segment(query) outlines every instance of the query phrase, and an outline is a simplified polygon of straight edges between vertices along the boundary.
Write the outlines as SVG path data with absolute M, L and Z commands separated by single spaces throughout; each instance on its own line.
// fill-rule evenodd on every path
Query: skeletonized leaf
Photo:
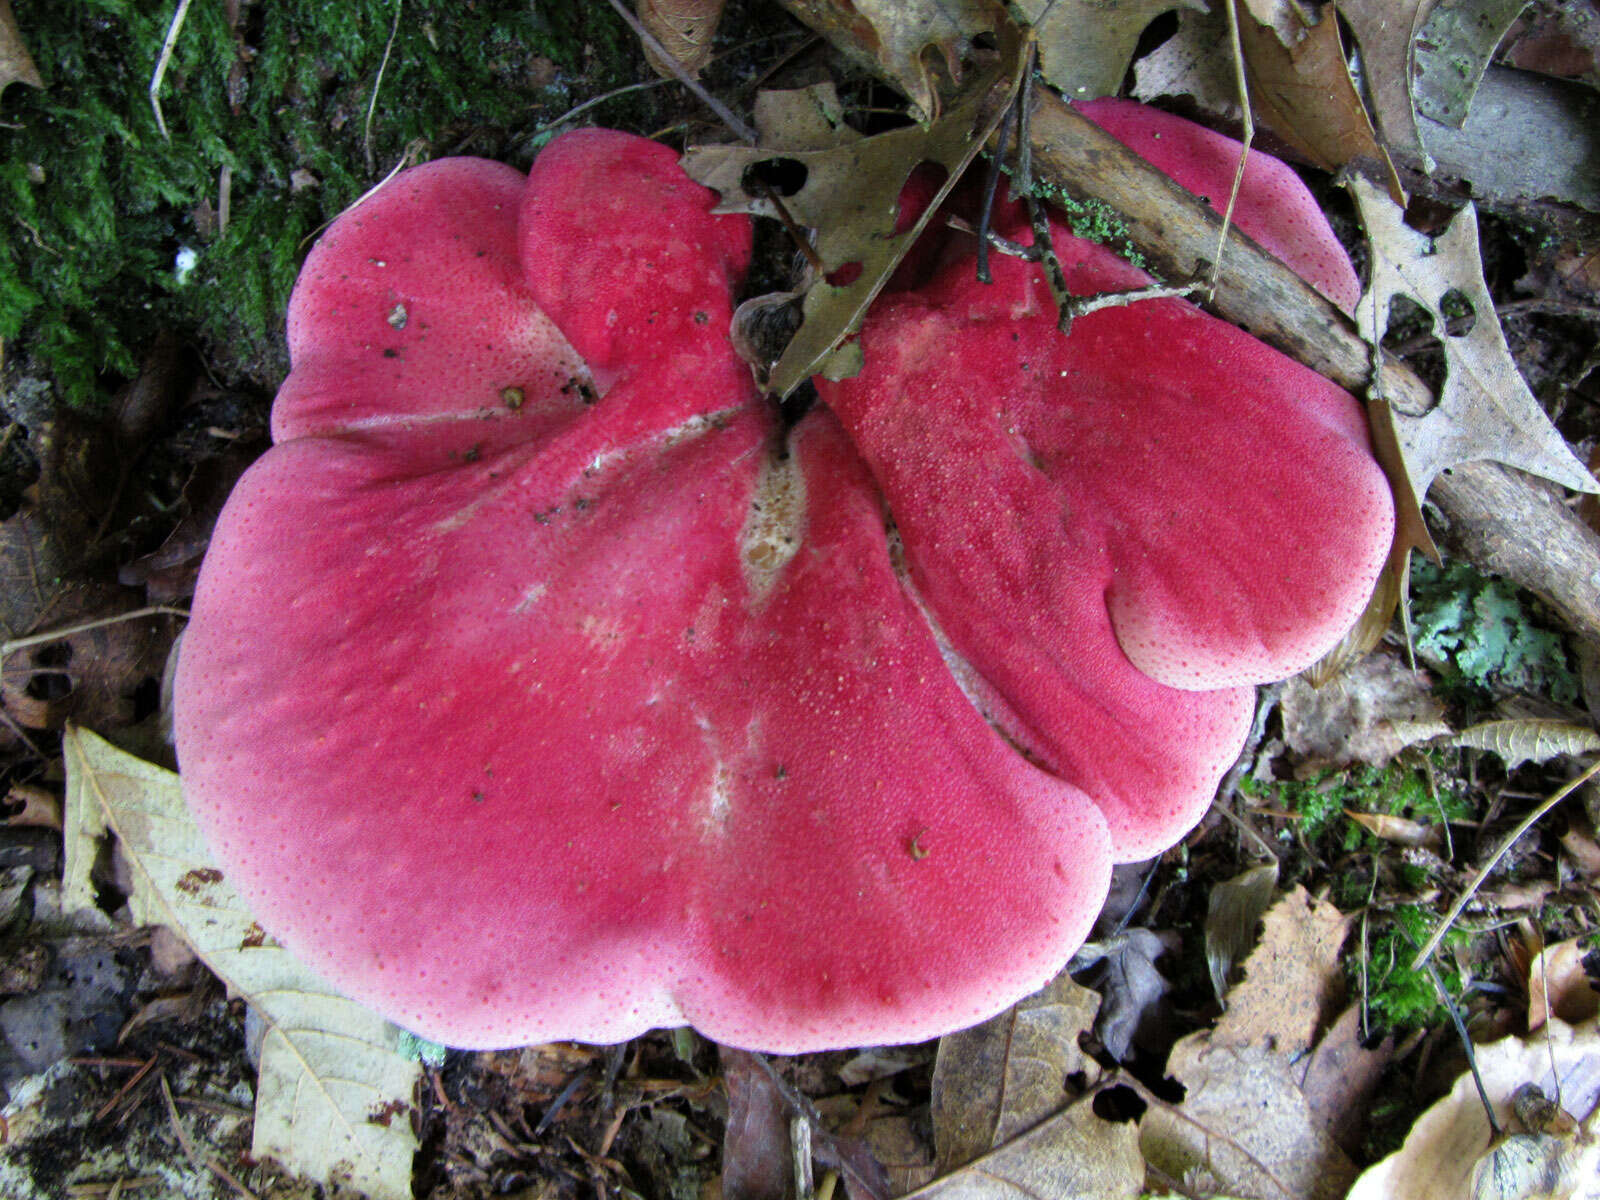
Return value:
M 413 1093 L 421 1068 L 394 1051 L 399 1031 L 377 1015 L 338 994 L 266 936 L 236 892 L 209 861 L 200 832 L 183 803 L 177 775 L 132 756 L 88 731 L 69 728 L 63 739 L 69 818 L 78 813 L 85 829 L 100 828 L 115 834 L 135 874 L 136 919 L 177 929 L 216 975 L 242 994 L 265 1018 L 252 1155 L 274 1158 L 291 1171 L 319 1181 L 339 1180 L 378 1200 L 410 1200 L 411 1172 L 418 1141 L 412 1131 Z
M 1489 751 L 1500 756 L 1509 771 L 1527 761 L 1544 762 L 1553 758 L 1600 752 L 1600 734 L 1590 727 L 1557 720 L 1539 719 L 1514 719 L 1480 723 L 1461 731 L 1451 740 L 1455 745 Z
M 1066 1079 L 1078 1071 L 1098 1075 L 1097 1065 L 1079 1048 L 1078 1037 L 1091 1028 L 1101 1000 L 1098 994 L 1075 983 L 1065 971 L 1042 990 L 981 1025 L 941 1038 L 933 1075 L 931 1108 L 939 1172 L 947 1173 L 990 1152 L 1059 1109 L 1068 1098 Z
M 1246 11 L 1239 11 L 1239 32 L 1249 80 L 1252 108 L 1262 122 L 1316 164 L 1330 171 L 1361 163 L 1382 176 L 1393 198 L 1403 203 L 1404 195 L 1387 154 L 1378 142 L 1370 120 L 1348 71 L 1337 22 L 1330 13 L 1317 23 L 1304 26 L 1302 37 L 1287 45 L 1274 26 L 1261 23 Z
M 1417 35 L 1437 0 L 1338 0 L 1337 9 L 1348 23 L 1362 54 L 1364 80 L 1378 131 L 1386 147 L 1393 152 L 1419 160 L 1425 159 L 1411 87 L 1414 69 L 1414 48 Z
M 10 83 L 20 83 L 37 88 L 43 86 L 43 81 L 21 35 L 15 20 L 9 0 L 0 0 L 0 96 Z
M 1469 202 L 1443 233 L 1433 239 L 1406 226 L 1403 210 L 1374 185 L 1357 177 L 1349 181 L 1372 247 L 1371 284 L 1355 309 L 1358 329 L 1375 346 L 1386 329 L 1389 306 L 1396 296 L 1407 296 L 1433 317 L 1437 331 L 1446 332 L 1445 304 L 1469 306 L 1474 320 L 1466 334 L 1443 336 L 1447 375 L 1436 405 L 1426 413 L 1392 410 L 1393 433 L 1412 489 L 1420 499 L 1439 472 L 1458 463 L 1490 459 L 1537 474 L 1576 491 L 1596 491 L 1595 480 L 1573 454 L 1537 402 L 1511 357 L 1482 273 L 1475 210 Z M 1372 387 L 1381 398 L 1383 384 L 1379 377 Z
M 1255 944 L 1257 923 L 1275 898 L 1279 872 L 1278 862 L 1255 867 L 1217 885 L 1212 889 L 1205 926 L 1205 950 L 1208 968 L 1214 992 L 1219 1002 L 1224 1002 L 1228 991 L 1228 977 L 1235 963 L 1243 958 Z
M 1158 15 L 1179 8 L 1205 11 L 1204 0 L 1019 0 L 1015 7 L 1032 26 L 1038 40 L 1042 76 L 1070 100 L 1087 100 L 1117 93 L 1144 30 Z
M 804 297 L 802 323 L 765 383 L 780 398 L 816 373 L 840 379 L 860 368 L 859 346 L 841 344 L 857 329 L 887 279 L 1002 118 L 1005 105 L 985 107 L 993 92 L 1004 85 L 1014 91 L 1020 80 L 1021 40 L 1015 25 L 1002 26 L 1000 64 L 976 80 L 946 114 L 927 128 L 907 127 L 817 151 L 789 152 L 741 146 L 691 147 L 681 162 L 688 176 L 721 194 L 716 212 L 744 212 L 776 218 L 780 213 L 770 197 L 745 188 L 749 167 L 776 159 L 800 164 L 806 175 L 798 191 L 782 199 L 788 217 L 817 231 L 815 249 L 824 269 Z M 913 171 L 924 162 L 940 164 L 948 175 L 914 226 L 896 234 L 900 192 Z
M 1415 44 L 1414 57 L 1417 70 L 1414 89 L 1416 110 L 1442 124 L 1459 129 L 1463 125 L 1494 50 L 1527 5 L 1527 0 L 1443 0 L 1429 15 Z

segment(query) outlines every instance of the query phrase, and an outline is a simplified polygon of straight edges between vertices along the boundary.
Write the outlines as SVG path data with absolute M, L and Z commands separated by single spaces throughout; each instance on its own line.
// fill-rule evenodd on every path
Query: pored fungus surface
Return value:
M 274 447 L 243 479 L 216 527 L 177 671 L 177 735 L 185 792 L 220 863 L 270 932 L 342 990 L 428 1038 L 467 1048 L 623 1037 L 687 1022 L 718 1041 L 781 1053 L 930 1037 L 987 1017 L 1050 979 L 1087 935 L 1114 862 L 1166 846 L 1195 821 L 1243 736 L 1251 681 L 1296 669 L 1334 641 L 1359 604 L 1387 544 L 1387 504 L 1352 398 L 1189 306 L 1145 304 L 1082 320 L 1063 341 L 1032 267 L 1002 259 L 993 288 L 970 285 L 971 257 L 950 246 L 918 287 L 889 296 L 862 333 L 869 368 L 788 429 L 756 391 L 727 334 L 751 230 L 682 174 L 670 149 L 629 136 L 590 129 L 552 142 L 527 176 L 480 159 L 444 160 L 408 171 L 336 223 L 308 258 L 288 314 L 293 369 L 273 408 Z M 1131 274 L 1107 252 L 1062 238 L 1076 283 L 1096 287 Z

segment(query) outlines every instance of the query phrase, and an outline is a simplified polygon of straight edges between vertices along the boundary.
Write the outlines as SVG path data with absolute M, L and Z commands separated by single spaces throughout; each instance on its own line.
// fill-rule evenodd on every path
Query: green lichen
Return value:
M 1079 199 L 1062 187 L 1044 179 L 1034 178 L 1031 194 L 1059 210 L 1066 218 L 1075 236 L 1106 246 L 1135 267 L 1142 270 L 1148 269 L 1147 261 L 1133 241 L 1126 222 L 1114 207 L 1096 198 Z
M 1576 701 L 1579 685 L 1562 636 L 1542 624 L 1514 587 L 1502 580 L 1483 575 L 1462 562 L 1441 569 L 1423 560 L 1412 565 L 1410 596 L 1412 633 L 1418 654 L 1444 664 L 1443 688 L 1483 696 L 1496 687 L 1545 695 L 1565 704 Z

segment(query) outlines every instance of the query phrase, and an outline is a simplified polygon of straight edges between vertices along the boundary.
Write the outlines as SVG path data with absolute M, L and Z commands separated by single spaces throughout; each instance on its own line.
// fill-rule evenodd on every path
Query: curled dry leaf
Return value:
M 1544 948 L 1530 963 L 1526 986 L 1528 997 L 1528 1026 L 1530 1033 L 1537 1032 L 1553 1016 L 1570 1025 L 1579 1025 L 1600 1015 L 1600 998 L 1585 968 L 1586 938 L 1574 938 Z
M 1411 84 L 1414 67 L 1414 48 L 1417 34 L 1437 0 L 1338 0 L 1337 10 L 1349 25 L 1361 52 L 1364 69 L 1364 81 L 1378 131 L 1389 152 L 1417 161 L 1422 160 L 1425 153 L 1419 132 Z
M 725 0 L 636 0 L 636 10 L 641 22 L 689 75 L 696 75 L 710 60 L 714 37 Z M 667 64 L 660 62 L 652 47 L 645 46 L 645 54 L 652 67 L 664 77 L 675 78 L 676 74 Z
M 1224 1003 L 1229 987 L 1229 976 L 1235 963 L 1243 958 L 1256 942 L 1256 925 L 1276 897 L 1280 865 L 1275 861 L 1269 864 L 1254 867 L 1212 888 L 1205 925 L 1205 952 L 1212 986 L 1219 1003 Z
M 1438 849 L 1443 841 L 1442 831 L 1440 826 L 1385 813 L 1369 813 L 1346 809 L 1345 814 L 1379 839 L 1401 846 L 1417 848 Z
M 1316 23 L 1304 25 L 1302 36 L 1287 45 L 1277 26 L 1263 24 L 1246 12 L 1239 13 L 1239 34 L 1246 64 L 1252 108 L 1259 119 L 1313 163 L 1332 172 L 1352 165 L 1380 176 L 1394 201 L 1404 204 L 1404 194 L 1386 152 L 1378 142 L 1369 117 L 1349 73 L 1337 22 L 1331 13 Z
M 1590 727 L 1557 720 L 1529 718 L 1486 722 L 1469 727 L 1450 739 L 1453 745 L 1488 751 L 1500 755 L 1509 771 L 1528 761 L 1541 763 L 1560 756 L 1574 756 L 1600 752 L 1600 734 Z

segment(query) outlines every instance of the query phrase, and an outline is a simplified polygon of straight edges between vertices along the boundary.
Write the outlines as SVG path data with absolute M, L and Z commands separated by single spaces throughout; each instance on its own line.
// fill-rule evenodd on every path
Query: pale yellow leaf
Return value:
M 1494 1146 L 1494 1138 L 1470 1073 L 1460 1074 L 1450 1094 L 1427 1111 L 1415 1124 L 1401 1149 L 1361 1175 L 1347 1200 L 1457 1200 L 1472 1196 L 1472 1181 Z M 1594 1020 L 1575 1027 L 1554 1019 L 1540 1034 L 1526 1039 L 1508 1038 L 1476 1048 L 1476 1064 L 1501 1128 L 1519 1130 L 1511 1098 L 1523 1085 L 1536 1085 L 1546 1097 L 1558 1097 L 1562 1108 L 1578 1122 L 1590 1119 L 1600 1101 L 1600 1043 Z M 1564 1200 L 1600 1200 L 1600 1140 L 1586 1136 L 1531 1146 L 1553 1171 L 1555 1188 L 1524 1193 Z M 1494 1191 L 1476 1195 L 1492 1198 Z
M 233 888 L 210 862 L 199 831 L 183 803 L 178 776 L 128 754 L 90 732 L 70 727 L 64 735 L 68 820 L 79 822 L 78 849 L 69 857 L 68 886 L 78 896 L 88 880 L 82 857 L 96 827 L 113 833 L 133 870 L 135 916 L 141 923 L 171 926 L 185 937 L 212 972 L 245 997 L 266 1018 L 252 1154 L 275 1159 L 291 1171 L 322 1182 L 338 1180 L 377 1200 L 410 1200 L 412 1159 L 419 1145 L 411 1127 L 419 1065 L 395 1052 L 399 1031 L 384 1019 L 338 994 L 265 935 Z

